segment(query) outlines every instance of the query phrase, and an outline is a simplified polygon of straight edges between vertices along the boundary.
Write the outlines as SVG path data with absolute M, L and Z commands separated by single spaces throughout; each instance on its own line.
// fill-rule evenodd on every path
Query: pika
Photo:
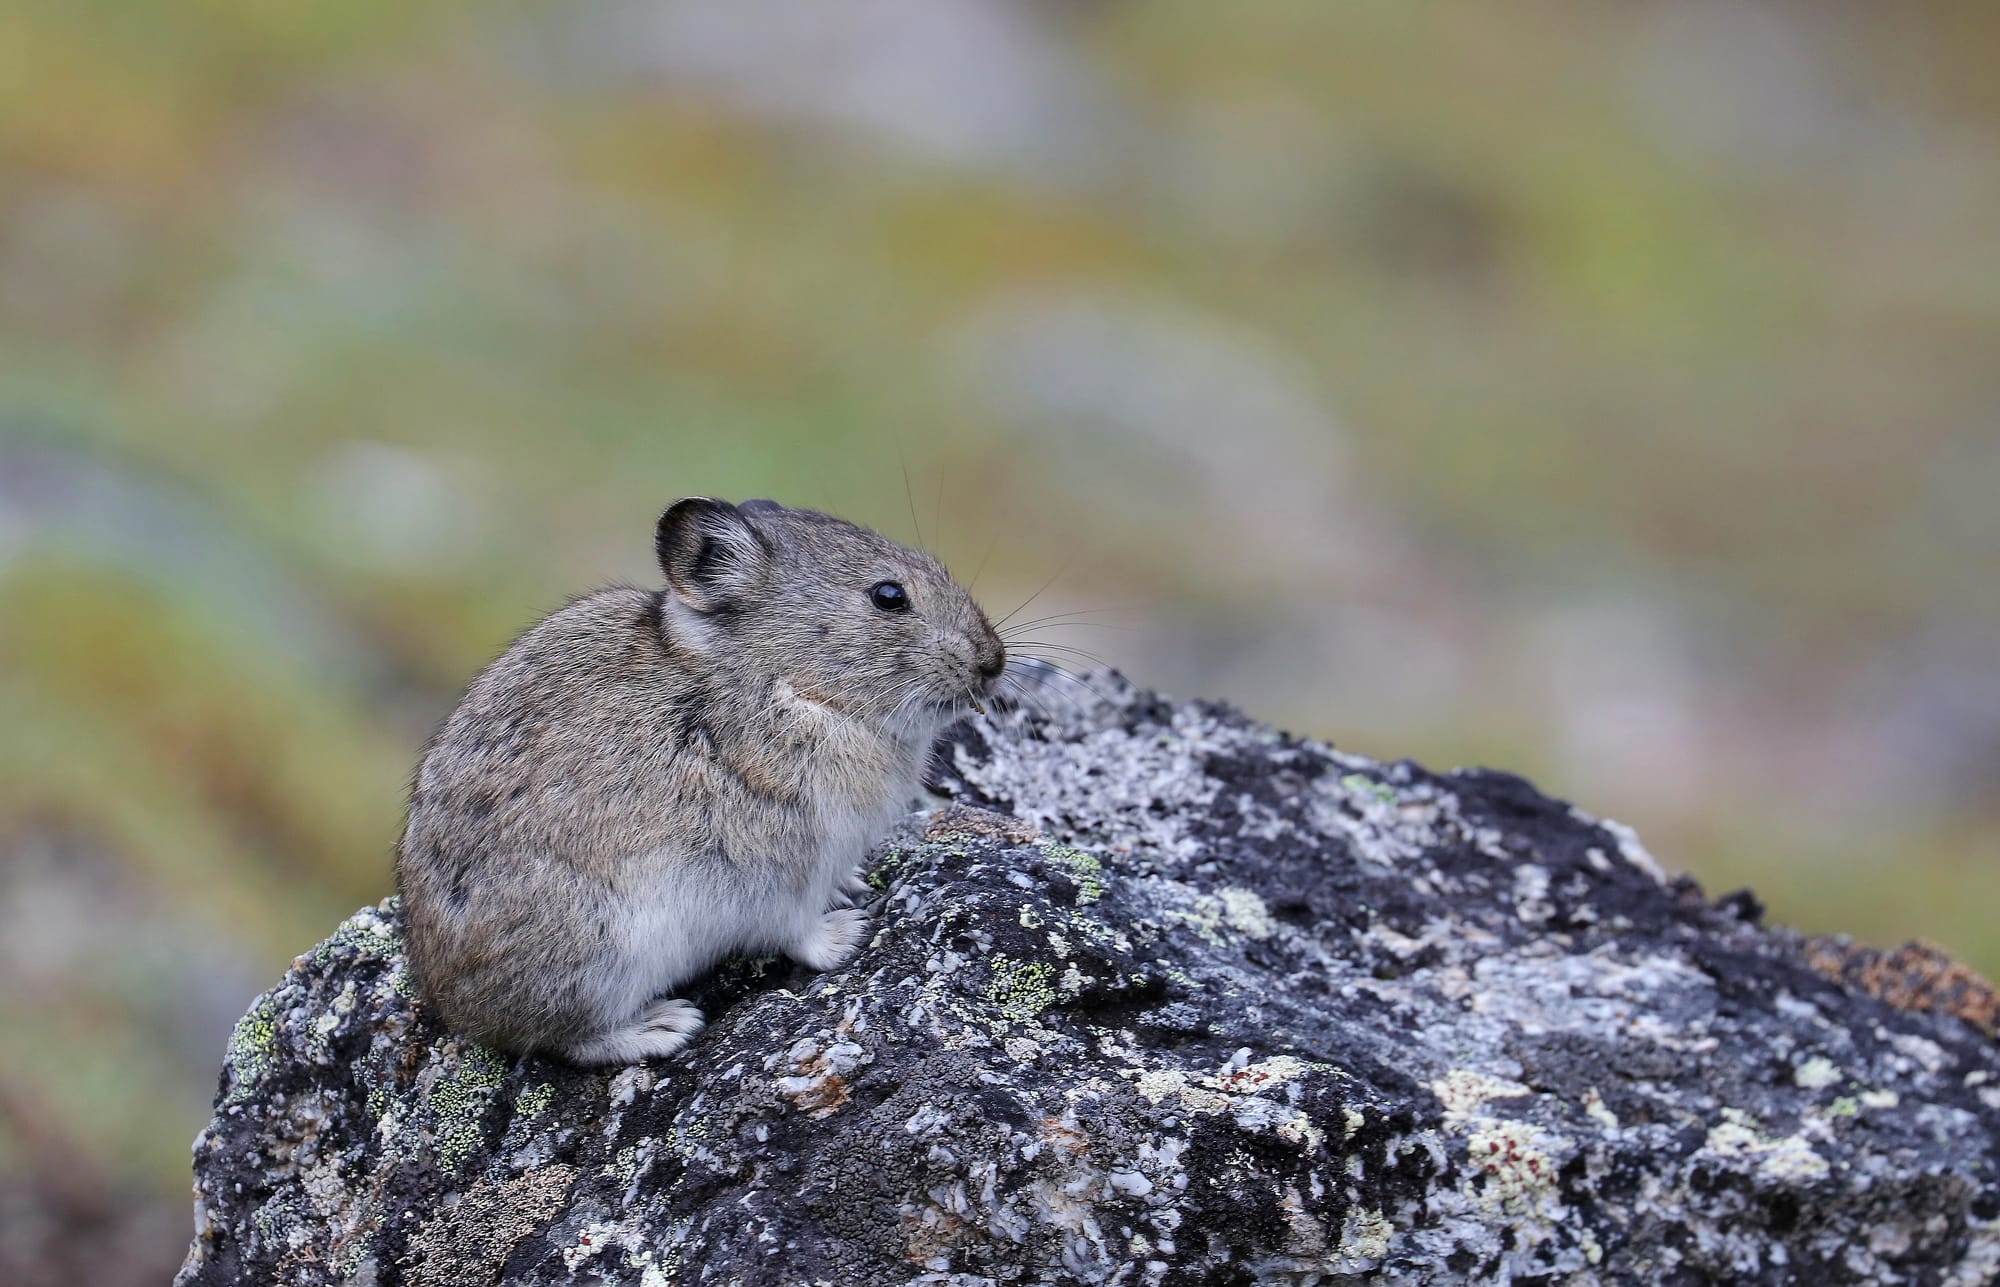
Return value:
M 612 587 L 579 597 L 529 628 L 475 678 L 422 754 L 395 863 L 411 963 L 422 994 L 452 1030 L 509 1052 L 550 1051 L 584 1067 L 662 1058 L 684 1047 L 704 1024 L 699 1009 L 671 993 L 730 954 L 780 952 L 815 969 L 835 969 L 857 951 L 868 922 L 851 901 L 863 890 L 858 861 L 918 794 L 930 749 L 944 726 L 991 694 L 1008 664 L 1005 647 L 984 613 L 936 560 L 850 522 L 761 499 L 737 505 L 700 496 L 677 501 L 658 519 L 654 546 L 666 588 Z

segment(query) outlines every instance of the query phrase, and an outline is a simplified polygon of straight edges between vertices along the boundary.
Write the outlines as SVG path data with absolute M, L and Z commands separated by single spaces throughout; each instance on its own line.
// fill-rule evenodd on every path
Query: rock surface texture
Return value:
M 683 1056 L 610 1074 L 500 1056 L 442 1032 L 411 997 L 393 900 L 357 914 L 256 1001 L 230 1043 L 213 1121 L 195 1143 L 196 1234 L 180 1283 L 1036 1284 L 1427 1283 L 1989 1283 L 2000 1277 L 2000 1068 L 1991 991 L 1930 952 L 1878 955 L 1762 927 L 1747 895 L 1708 904 L 1690 882 L 1666 883 L 1632 836 L 1500 774 L 1387 765 L 1279 734 L 1214 704 L 1172 703 L 1099 674 L 1095 693 L 960 725 L 940 756 L 940 782 L 957 803 L 909 821 L 876 854 L 877 933 L 848 969 L 819 975 L 780 961 L 731 963 L 695 991 L 712 1023 Z

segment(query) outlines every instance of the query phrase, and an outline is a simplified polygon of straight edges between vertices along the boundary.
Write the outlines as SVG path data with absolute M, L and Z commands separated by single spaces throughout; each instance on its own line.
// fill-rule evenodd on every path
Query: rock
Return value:
M 1215 704 L 1170 702 L 1102 674 L 1053 713 L 1004 712 L 956 727 L 937 765 L 952 806 L 910 819 L 876 854 L 878 932 L 848 969 L 820 975 L 780 961 L 733 962 L 694 989 L 712 1024 L 683 1056 L 607 1074 L 499 1055 L 442 1032 L 411 997 L 393 899 L 358 913 L 255 1002 L 230 1043 L 212 1122 L 195 1144 L 196 1236 L 178 1282 L 816 1284 L 1500 1282 L 1991 1283 L 2000 1273 L 2000 1052 L 1979 1025 L 1981 983 L 1923 957 L 1925 986 L 1895 984 L 1883 959 L 1760 925 L 1754 897 L 1709 904 L 1690 880 L 1666 881 L 1632 836 L 1499 773 L 1387 765 L 1280 734 Z

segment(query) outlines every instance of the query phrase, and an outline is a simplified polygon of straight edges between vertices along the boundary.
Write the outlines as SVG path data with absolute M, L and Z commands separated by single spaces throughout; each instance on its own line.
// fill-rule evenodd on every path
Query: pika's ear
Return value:
M 727 502 L 703 497 L 690 497 L 677 502 L 663 513 L 656 527 L 656 557 L 672 589 L 695 610 L 709 612 L 762 585 L 772 561 L 772 549 L 739 509 Z

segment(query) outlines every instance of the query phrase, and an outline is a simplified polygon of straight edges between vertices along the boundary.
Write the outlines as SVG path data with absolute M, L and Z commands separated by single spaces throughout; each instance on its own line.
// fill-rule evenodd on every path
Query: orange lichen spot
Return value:
M 1809 963 L 1821 973 L 1900 1009 L 1942 1012 L 1960 1018 L 1991 1037 L 2000 1037 L 2000 996 L 1985 979 L 1953 961 L 1938 946 L 1918 940 L 1887 951 L 1858 946 L 1844 936 L 1823 936 L 1806 941 L 1805 948 Z
M 1041 1139 L 1053 1148 L 1071 1156 L 1079 1156 L 1090 1152 L 1089 1137 L 1073 1119 L 1050 1117 L 1045 1117 L 1041 1124 Z

